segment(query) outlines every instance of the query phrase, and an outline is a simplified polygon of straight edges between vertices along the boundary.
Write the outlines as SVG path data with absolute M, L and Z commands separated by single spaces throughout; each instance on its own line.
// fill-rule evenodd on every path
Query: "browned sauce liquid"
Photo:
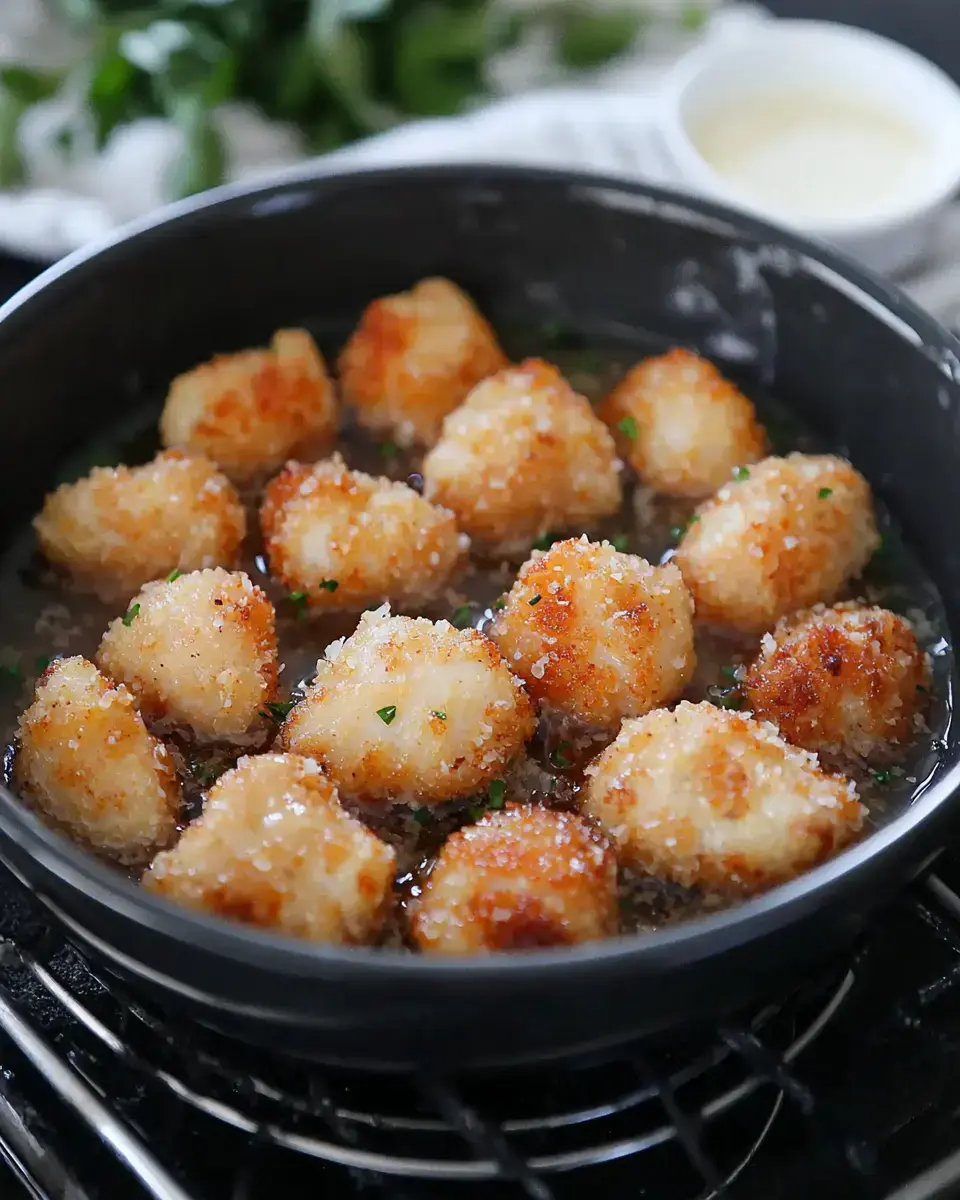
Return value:
M 0 563 L 0 728 L 10 770 L 17 716 L 31 702 L 35 681 L 52 657 L 80 654 L 93 658 L 104 630 L 120 609 L 72 588 L 38 561 L 31 532 L 26 530 Z M 851 771 L 874 826 L 900 811 L 919 793 L 934 770 L 950 718 L 949 684 L 952 660 L 940 598 L 891 529 L 886 530 L 883 551 L 847 593 L 909 614 L 934 664 L 934 700 L 928 715 L 929 731 L 909 748 L 894 777 L 878 779 L 865 770 Z M 479 815 L 484 797 L 443 806 L 418 819 L 405 807 L 372 810 L 351 804 L 352 811 L 398 850 L 397 904 L 383 941 L 404 945 L 404 907 L 434 855 L 450 832 Z M 251 533 L 240 566 L 270 595 L 277 612 L 282 667 L 280 700 L 297 699 L 329 642 L 354 632 L 358 614 L 347 613 L 302 620 L 284 592 L 269 579 L 261 552 L 254 491 L 248 497 Z M 540 801 L 557 808 L 574 808 L 584 767 L 609 741 L 583 731 L 550 730 L 543 723 L 526 757 L 506 778 L 507 799 Z M 658 496 L 630 482 L 620 512 L 589 532 L 656 563 L 670 555 L 695 504 Z M 647 929 L 723 906 L 731 901 L 646 879 L 622 879 L 623 931 Z M 512 585 L 517 563 L 477 564 L 438 602 L 420 612 L 483 628 L 492 620 L 494 601 Z M 736 704 L 727 668 L 752 659 L 759 641 L 699 628 L 697 640 L 698 666 L 685 698 Z M 184 825 L 201 811 L 204 789 L 239 757 L 236 748 L 199 748 L 174 737 L 172 741 L 184 787 Z M 339 449 L 351 467 L 419 485 L 419 458 L 350 428 L 342 436 Z M 633 351 L 549 353 L 578 390 L 594 400 L 640 355 Z M 146 461 L 157 449 L 153 408 L 110 443 L 98 442 L 62 478 L 77 478 L 96 464 Z M 771 399 L 754 397 L 776 451 L 826 449 Z

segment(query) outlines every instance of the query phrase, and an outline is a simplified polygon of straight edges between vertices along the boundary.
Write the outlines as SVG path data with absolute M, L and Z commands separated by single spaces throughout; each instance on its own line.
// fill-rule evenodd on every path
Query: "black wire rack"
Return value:
M 11 917 L 8 906 L 0 928 L 0 1043 L 0 1147 L 8 1165 L 37 1200 L 111 1200 L 148 1196 L 160 1200 L 257 1200 L 272 1193 L 282 1172 L 284 1194 L 295 1196 L 320 1187 L 325 1197 L 377 1194 L 394 1198 L 496 1195 L 558 1200 L 594 1189 L 600 1196 L 618 1194 L 603 1171 L 628 1167 L 635 1194 L 682 1200 L 731 1195 L 748 1181 L 757 1151 L 785 1109 L 800 1120 L 812 1156 L 829 1159 L 830 1196 L 924 1200 L 945 1194 L 960 1177 L 960 1155 L 948 1155 L 894 1193 L 876 1174 L 874 1149 L 806 1079 L 805 1059 L 843 1011 L 867 970 L 860 954 L 790 995 L 717 1029 L 695 1032 L 681 1040 L 626 1047 L 614 1062 L 584 1062 L 470 1078 L 381 1075 L 324 1069 L 262 1052 L 146 1008 L 113 979 L 99 977 L 79 954 L 33 917 Z M 910 1004 L 928 1007 L 960 983 L 960 897 L 943 879 L 931 875 L 909 900 L 910 919 L 953 956 L 953 966 L 911 992 Z M 764 1186 L 737 1195 L 780 1195 Z

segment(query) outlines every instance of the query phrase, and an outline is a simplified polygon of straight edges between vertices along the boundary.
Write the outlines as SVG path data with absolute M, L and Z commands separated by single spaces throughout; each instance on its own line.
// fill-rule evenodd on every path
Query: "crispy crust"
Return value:
M 833 600 L 846 581 L 860 573 L 879 543 L 869 484 L 848 462 L 835 456 L 792 454 L 785 458 L 769 458 L 749 469 L 749 478 L 726 486 L 698 509 L 698 520 L 690 526 L 674 557 L 695 600 L 698 619 L 758 634 L 771 629 L 780 617 L 811 604 Z
M 388 599 L 400 604 L 427 602 L 444 589 L 465 564 L 469 540 L 459 533 L 452 513 L 429 503 L 406 485 L 348 470 L 340 457 L 309 466 L 291 462 L 267 487 L 259 514 L 272 574 L 283 582 L 289 592 L 306 592 L 309 609 L 319 612 L 370 607 Z M 336 581 L 336 590 L 323 588 L 324 581 Z
M 412 917 L 412 934 L 421 951 L 440 954 L 466 954 L 484 951 L 512 951 L 573 944 L 613 935 L 617 929 L 617 863 L 607 840 L 579 816 L 532 806 L 511 805 L 501 812 L 487 813 L 476 823 L 449 836 L 424 883 Z
M 357 631 L 341 645 L 335 644 L 318 664 L 317 677 L 306 698 L 290 712 L 280 734 L 285 748 L 317 758 L 345 794 L 375 800 L 401 800 L 432 804 L 474 793 L 502 774 L 535 730 L 534 708 L 521 683 L 508 670 L 494 644 L 474 630 L 456 630 L 447 622 L 391 616 L 384 609 L 362 615 Z M 393 706 L 397 711 L 388 724 L 378 716 L 378 711 Z
M 360 422 L 371 431 L 392 434 L 401 445 L 432 445 L 439 436 L 444 417 L 459 405 L 476 384 L 506 365 L 507 359 L 500 348 L 493 329 L 459 288 L 445 278 L 424 279 L 408 292 L 380 298 L 366 308 L 357 329 L 339 357 L 338 368 L 344 399 L 356 409 Z
M 338 417 L 334 390 L 322 358 L 311 336 L 304 329 L 278 330 L 268 348 L 217 356 L 172 381 L 159 426 L 164 444 L 200 452 L 221 466 L 231 477 L 241 480 L 280 465 L 285 459 L 300 452 L 310 455 L 330 445 L 336 433 Z
M 580 529 L 617 510 L 621 497 L 619 465 L 612 437 L 584 398 L 573 390 L 556 368 L 536 358 L 502 371 L 477 386 L 463 404 L 445 420 L 441 439 L 422 464 L 427 498 L 455 512 L 459 526 L 490 553 L 510 554 L 528 550 L 533 540 L 550 530 Z
M 916 733 L 916 719 L 925 702 L 929 683 L 929 665 L 907 620 L 882 608 L 848 604 L 797 615 L 781 622 L 773 635 L 765 639 L 760 653 L 742 682 L 748 703 L 757 718 L 774 722 L 786 740 L 822 754 L 843 753 L 874 761 L 894 756 Z
M 371 941 L 380 930 L 388 908 L 396 853 L 340 806 L 335 788 L 312 761 L 293 755 L 268 754 L 243 758 L 217 781 L 207 796 L 203 815 L 189 826 L 174 849 L 157 857 L 142 881 L 146 889 L 182 905 L 313 941 L 355 944 Z
M 815 756 L 784 743 L 771 726 L 708 704 L 681 703 L 673 712 L 661 709 L 624 723 L 619 736 L 587 770 L 589 783 L 583 794 L 584 811 L 595 818 L 617 844 L 622 862 L 662 879 L 731 896 L 756 893 L 788 880 L 831 856 L 859 832 L 865 812 L 850 781 L 820 771 Z
M 765 452 L 766 436 L 751 402 L 710 361 L 679 347 L 663 355 L 642 360 L 613 388 L 597 411 L 615 436 L 619 453 L 630 463 L 642 481 L 665 495 L 703 497 L 725 484 L 735 466 L 757 462 Z M 636 437 L 629 437 L 618 427 L 625 417 L 636 422 Z
M 115 679 L 124 681 L 136 695 L 142 712 L 149 720 L 183 728 L 202 740 L 228 740 L 240 738 L 263 719 L 259 716 L 264 705 L 275 698 L 278 678 L 278 655 L 274 610 L 266 594 L 243 573 L 216 569 L 186 574 L 172 582 L 162 581 L 147 585 L 132 603 L 139 606 L 136 617 L 113 621 L 102 639 L 97 658 L 100 667 Z
M 593 725 L 615 727 L 622 718 L 636 716 L 679 697 L 697 665 L 693 637 L 693 605 L 679 571 L 671 564 L 657 568 L 636 556 L 616 552 L 608 543 L 590 543 L 585 537 L 556 544 L 544 554 L 536 554 L 524 565 L 491 632 L 512 669 L 523 679 L 531 696 L 542 704 Z

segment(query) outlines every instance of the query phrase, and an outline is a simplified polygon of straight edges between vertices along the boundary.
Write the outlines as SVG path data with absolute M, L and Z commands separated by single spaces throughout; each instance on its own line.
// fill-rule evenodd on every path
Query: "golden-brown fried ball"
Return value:
M 262 724 L 261 710 L 275 698 L 278 672 L 274 610 L 268 598 L 244 573 L 214 569 L 186 574 L 174 580 L 151 583 L 140 592 L 123 617 L 113 621 L 101 641 L 97 662 L 108 675 L 127 684 L 136 695 L 142 712 L 150 720 L 187 730 L 200 740 L 241 740 L 255 724 Z
M 14 782 L 46 815 L 76 838 L 129 864 L 141 863 L 173 840 L 181 797 L 174 766 L 164 744 L 148 734 L 130 691 L 105 679 L 93 664 L 78 656 L 54 661 L 39 679 L 33 704 L 20 716 Z
M 183 572 L 215 566 L 233 567 L 245 533 L 245 513 L 234 488 L 209 460 L 172 450 L 160 453 L 152 462 L 136 467 L 95 468 L 86 478 L 62 486 L 48 496 L 34 523 L 40 548 L 51 562 L 68 570 L 77 582 L 105 597 L 129 597 L 148 581 L 167 577 L 174 569 Z
M 543 705 L 599 727 L 615 727 L 625 717 L 633 717 L 678 698 L 691 677 L 696 664 L 693 634 L 693 604 L 678 569 L 674 565 L 652 566 L 640 557 L 617 552 L 609 543 L 593 543 L 584 538 L 557 543 L 544 554 L 535 553 L 522 569 L 491 632 L 510 668 L 523 679 L 531 696 Z
M 577 815 L 533 806 L 512 805 L 503 811 L 486 813 L 476 824 L 462 828 L 448 838 L 426 879 L 413 909 L 412 932 L 419 949 L 428 953 L 458 955 L 491 951 L 513 951 L 578 944 L 617 933 L 617 860 L 606 839 Z
M 587 770 L 589 784 L 582 795 L 584 810 L 598 821 L 618 846 L 621 862 L 659 878 L 727 895 L 747 895 L 788 880 L 820 862 L 851 840 L 861 827 L 864 813 L 852 782 L 820 771 L 815 756 L 786 744 L 771 726 L 706 703 L 681 702 L 674 711 L 660 709 L 625 723 L 616 739 Z
M 473 629 L 457 630 L 447 622 L 390 616 L 387 607 L 363 614 L 355 634 L 328 647 L 307 696 L 288 716 L 281 733 L 284 748 L 316 758 L 345 794 L 376 800 L 395 800 L 431 804 L 471 795 L 501 775 L 535 731 L 533 706 L 519 681 L 511 674 L 494 644 Z
M 847 461 L 831 455 L 813 456 L 796 453 L 784 458 L 771 458 L 738 472 L 739 477 L 699 508 L 674 557 L 694 598 L 698 619 L 754 634 L 770 630 L 780 617 L 814 603 L 832 601 L 845 583 L 860 572 L 880 543 L 869 485 Z
M 554 367 L 540 360 L 531 360 L 505 370 L 477 385 L 464 404 L 445 420 L 442 437 L 422 463 L 426 497 L 454 511 L 460 527 L 490 553 L 511 554 L 529 549 L 532 542 L 549 531 L 578 530 L 617 510 L 621 497 L 620 465 L 611 436 L 586 399 L 575 392 Z
M 453 514 L 426 501 L 407 485 L 347 470 L 340 456 L 311 466 L 291 462 L 267 487 L 260 516 L 271 572 L 291 592 L 305 593 L 309 609 L 317 611 L 371 607 L 387 599 L 401 605 L 425 603 L 441 592 L 464 565 L 470 540 L 458 532 Z
M 737 465 L 754 463 L 764 456 L 766 438 L 751 402 L 709 361 L 688 350 L 676 348 L 661 356 L 647 359 L 635 366 L 607 397 L 597 412 L 615 434 L 618 449 L 643 482 L 658 492 L 673 496 L 700 497 L 709 495 L 726 482 Z
M 159 426 L 164 444 L 203 453 L 235 479 L 242 480 L 277 467 L 297 453 L 310 458 L 328 448 L 337 433 L 338 415 L 334 390 L 322 358 L 311 336 L 304 329 L 280 330 L 273 336 L 270 347 L 218 356 L 176 378 L 170 386 Z
M 781 622 L 773 634 L 765 634 L 760 654 L 745 676 L 742 687 L 755 717 L 775 723 L 786 740 L 822 754 L 843 753 L 870 760 L 890 757 L 916 734 L 915 722 L 929 687 L 928 663 L 907 620 L 881 608 L 848 604 L 801 614 Z
M 147 890 L 187 907 L 317 942 L 357 944 L 372 941 L 382 926 L 391 889 L 395 852 L 340 806 L 336 790 L 314 761 L 294 755 L 267 754 L 243 758 L 217 781 L 207 795 L 202 816 L 190 825 L 173 849 L 158 856 L 142 880 Z
M 380 298 L 368 306 L 356 331 L 341 353 L 338 365 L 344 400 L 354 406 L 361 424 L 374 432 L 391 435 L 401 446 L 434 444 L 445 416 L 459 405 L 475 385 L 507 364 L 493 331 L 465 293 L 447 279 L 433 278 L 421 281 L 410 291 Z

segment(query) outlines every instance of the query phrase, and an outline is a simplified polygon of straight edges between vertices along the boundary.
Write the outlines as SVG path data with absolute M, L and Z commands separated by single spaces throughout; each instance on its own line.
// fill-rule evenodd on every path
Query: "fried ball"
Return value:
M 280 733 L 286 749 L 311 756 L 321 763 L 345 794 L 372 800 L 388 799 L 433 804 L 476 793 L 498 777 L 534 733 L 534 708 L 519 680 L 511 674 L 494 644 L 473 629 L 457 630 L 447 622 L 389 616 L 388 606 L 364 614 L 351 638 L 333 643 L 317 666 L 317 677 L 304 700 L 291 711 Z
M 820 862 L 847 843 L 859 830 L 865 814 L 851 782 L 820 770 L 815 756 L 784 743 L 772 726 L 710 704 L 682 702 L 674 711 L 659 709 L 624 724 L 618 737 L 587 769 L 588 783 L 582 795 L 584 808 L 616 842 L 622 862 L 658 878 L 727 895 L 753 894 L 789 879 Z
M 459 533 L 452 513 L 429 503 L 407 485 L 347 470 L 340 456 L 311 467 L 292 462 L 267 487 L 260 516 L 271 571 L 291 592 L 305 593 L 308 608 L 319 611 L 371 607 L 387 598 L 400 604 L 427 602 L 443 590 L 465 562 L 470 540 Z
M 882 608 L 847 604 L 802 614 L 781 622 L 773 635 L 765 635 L 760 654 L 743 679 L 743 690 L 755 717 L 775 723 L 786 740 L 821 754 L 847 754 L 869 760 L 890 757 L 915 733 L 915 722 L 929 685 L 928 663 L 907 620 Z
M 463 405 L 445 419 L 442 437 L 422 463 L 427 498 L 454 511 L 461 528 L 491 553 L 511 554 L 527 550 L 535 539 L 550 531 L 580 529 L 617 510 L 621 497 L 620 467 L 612 437 L 584 397 L 574 392 L 555 367 L 539 360 L 531 360 L 505 370 L 477 386 Z
M 832 456 L 812 456 L 796 453 L 784 458 L 771 457 L 751 468 L 739 469 L 740 480 L 730 483 L 699 508 L 674 557 L 694 598 L 699 619 L 754 634 L 771 629 L 780 617 L 804 607 L 833 599 L 847 580 L 858 575 L 880 543 L 868 483 L 846 460 Z
M 86 478 L 62 486 L 46 497 L 43 509 L 33 521 L 39 544 L 49 561 L 68 570 L 77 582 L 107 598 L 132 596 L 144 583 L 166 576 L 174 570 L 183 572 L 214 566 L 233 566 L 245 534 L 245 513 L 234 488 L 209 460 L 166 450 L 149 463 L 138 467 L 95 468 Z
M 458 406 L 476 384 L 508 363 L 489 325 L 462 290 L 443 277 L 422 280 L 410 291 L 380 298 L 366 308 L 359 326 L 341 354 L 338 365 L 344 400 L 354 406 L 361 424 L 375 432 L 391 435 L 401 446 L 434 444 L 445 416 Z
M 243 758 L 217 781 L 207 795 L 202 815 L 186 829 L 175 848 L 158 856 L 142 880 L 148 890 L 184 906 L 317 942 L 354 944 L 372 941 L 382 926 L 392 885 L 396 853 L 341 807 L 336 790 L 314 761 L 294 755 L 269 754 Z
M 98 665 L 114 679 L 125 682 L 137 696 L 142 711 L 148 719 L 190 731 L 198 740 L 240 740 L 259 720 L 262 707 L 275 698 L 278 674 L 274 609 L 266 596 L 243 572 L 228 572 L 219 568 L 185 574 L 175 580 L 148 583 L 122 617 L 111 622 L 98 650 Z
M 512 805 L 503 811 L 486 813 L 476 824 L 462 828 L 448 838 L 426 879 L 414 907 L 411 933 L 423 952 L 452 955 L 570 945 L 614 935 L 618 927 L 617 860 L 607 840 L 577 815 L 533 806 Z
M 609 543 L 591 543 L 584 537 L 555 544 L 547 553 L 537 553 L 524 565 L 491 632 L 511 669 L 523 679 L 531 696 L 543 705 L 599 727 L 615 727 L 623 717 L 637 716 L 680 696 L 696 665 L 693 636 L 693 604 L 678 569 L 671 564 L 657 567 L 636 556 L 617 552 Z
M 163 743 L 149 735 L 129 690 L 108 681 L 93 664 L 79 656 L 54 661 L 38 681 L 34 701 L 19 720 L 14 782 L 45 814 L 75 838 L 128 864 L 141 863 L 173 840 L 181 797 L 173 762 Z
M 273 337 L 269 349 L 255 349 L 216 357 L 176 378 L 170 386 L 159 426 L 164 444 L 201 452 L 222 467 L 231 477 L 242 481 L 264 470 L 273 469 L 299 452 L 310 458 L 328 448 L 336 434 L 338 418 L 334 389 L 321 356 L 311 336 L 304 330 L 279 330 Z
M 757 462 L 764 455 L 766 439 L 751 402 L 709 361 L 685 349 L 676 348 L 661 356 L 647 359 L 635 366 L 607 397 L 597 412 L 615 434 L 618 449 L 644 483 L 663 494 L 685 497 L 707 497 L 728 480 L 736 466 Z

